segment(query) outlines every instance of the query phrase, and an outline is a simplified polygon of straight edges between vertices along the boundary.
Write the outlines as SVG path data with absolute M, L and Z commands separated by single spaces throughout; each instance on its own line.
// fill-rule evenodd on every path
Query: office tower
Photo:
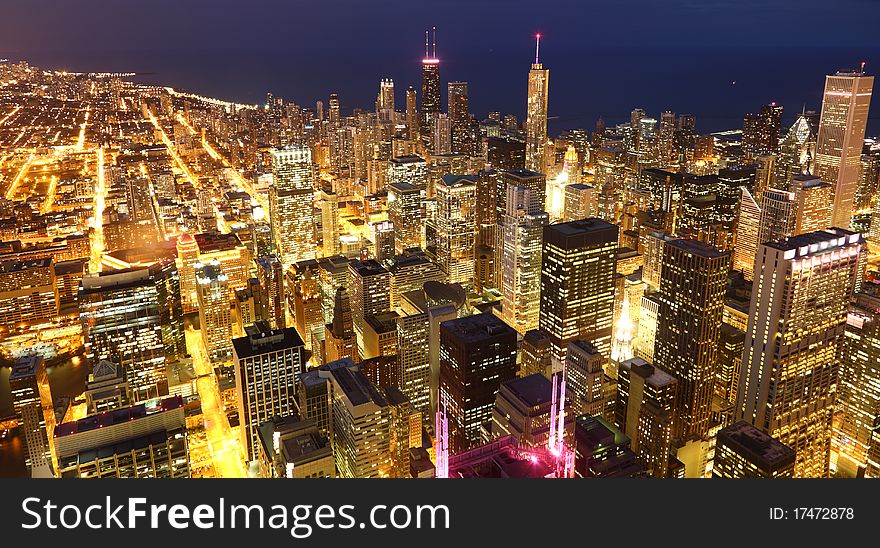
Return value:
M 657 477 L 667 477 L 669 472 L 670 454 L 673 432 L 673 426 L 676 419 L 678 383 L 675 378 L 640 358 L 634 358 L 620 364 L 618 371 L 618 395 L 615 410 L 616 425 L 632 440 L 632 448 L 650 476 Z
M 195 267 L 199 312 L 200 330 L 207 357 L 213 363 L 221 363 L 229 360 L 232 352 L 232 325 L 230 313 L 231 306 L 228 287 L 228 279 L 220 267 L 219 262 L 214 261 L 207 264 L 197 263 Z
M 546 175 L 526 169 L 518 169 L 520 170 L 506 171 L 502 172 L 500 179 L 497 179 L 496 194 L 496 210 L 499 217 L 507 211 L 506 200 L 509 185 L 520 187 L 531 191 L 529 205 L 528 209 L 532 211 L 546 211 Z
M 79 295 L 80 317 L 87 356 L 91 363 L 109 360 L 125 368 L 126 375 L 136 401 L 168 393 L 167 366 L 186 354 L 178 275 L 173 259 L 163 259 L 151 266 L 115 271 L 105 271 L 84 276 Z
M 256 259 L 255 263 L 260 290 L 260 302 L 262 309 L 261 317 L 267 320 L 273 329 L 278 329 L 286 326 L 286 301 L 284 293 L 284 276 L 279 258 L 274 255 Z
M 376 314 L 365 315 L 364 322 L 363 352 L 361 356 L 362 361 L 382 357 L 397 357 L 397 325 L 396 321 L 399 315 L 396 311 L 389 310 Z M 377 382 L 377 385 L 396 384 L 388 382 Z M 391 369 L 396 370 L 396 366 Z
M 117 365 L 107 360 L 103 360 L 93 366 L 86 383 L 85 392 L 87 410 L 89 414 L 96 414 L 132 405 L 132 400 L 130 388 L 125 376 L 125 371 Z
M 481 442 L 481 426 L 491 419 L 492 407 L 501 383 L 516 376 L 516 331 L 492 314 L 484 313 L 446 321 L 440 324 L 440 406 L 446 411 L 449 427 L 449 445 L 451 453 L 458 453 L 476 447 Z
M 626 281 L 623 290 L 623 297 L 620 309 L 617 313 L 614 324 L 614 331 L 610 356 L 611 362 L 616 365 L 618 363 L 634 357 L 634 322 L 632 321 L 629 284 Z M 644 287 L 641 283 L 642 289 L 638 294 L 639 299 L 644 292 Z
M 58 313 L 58 299 L 53 261 L 51 257 L 23 260 L 0 261 L 0 327 L 7 329 L 16 329 L 25 324 L 33 324 L 51 321 Z
M 366 350 L 364 345 L 366 332 L 365 323 L 365 317 L 390 310 L 390 290 L 391 276 L 388 270 L 374 260 L 353 262 L 349 264 L 348 279 L 347 287 L 349 292 L 353 323 L 358 345 L 358 355 L 364 357 Z
M 377 100 L 377 109 L 381 120 L 387 122 L 391 122 L 395 111 L 395 97 L 393 80 L 389 78 L 390 79 L 382 79 L 380 83 L 380 89 Z
M 545 375 L 538 373 L 508 380 L 501 383 L 491 413 L 491 434 L 494 439 L 512 435 L 521 447 L 547 447 L 550 431 L 550 422 L 558 417 L 551 417 L 552 397 L 552 383 Z M 572 429 L 574 414 L 567 411 L 564 423 L 564 432 L 570 433 Z
M 380 387 L 391 409 L 391 425 L 389 449 L 391 454 L 393 473 L 393 477 L 401 478 L 410 477 L 410 457 L 412 449 L 422 449 L 423 416 L 421 412 L 416 409 L 405 395 L 395 386 L 385 385 Z
M 788 189 L 794 176 L 807 173 L 811 170 L 816 150 L 816 130 L 809 121 L 807 112 L 802 111 L 781 142 L 779 154 L 775 164 L 775 172 L 773 176 L 777 186 Z
M 378 221 L 369 224 L 370 232 L 370 236 L 374 247 L 373 255 L 376 260 L 382 262 L 392 261 L 396 254 L 395 243 L 395 228 L 392 222 L 388 221 Z
M 663 254 L 666 243 L 677 238 L 665 232 L 651 230 L 640 238 L 643 251 L 643 265 L 642 280 L 651 288 L 659 288 L 663 262 Z
M 719 342 L 718 369 L 717 368 L 715 393 L 730 404 L 735 404 L 740 375 L 742 370 L 742 362 L 745 340 L 745 332 L 727 323 L 722 323 L 721 328 Z
M 755 266 L 755 283 L 751 298 L 742 373 L 737 393 L 736 418 L 746 420 L 796 451 L 795 477 L 824 477 L 828 475 L 832 408 L 846 321 L 847 303 L 855 285 L 862 241 L 858 234 L 842 229 L 828 229 L 760 245 Z
M 344 287 L 338 287 L 334 299 L 333 318 L 332 323 L 325 325 L 325 333 L 324 338 L 325 342 L 326 362 L 333 362 L 347 357 L 355 361 L 359 360 L 356 350 L 357 346 L 353 325 L 352 314 L 348 293 Z
M 190 478 L 190 464 L 184 400 L 180 395 L 161 399 L 151 399 L 129 407 L 101 413 L 58 425 L 54 439 L 59 465 L 59 476 L 65 478 Z
M 419 125 L 423 144 L 426 149 L 431 149 L 431 138 L 433 133 L 435 114 L 442 112 L 440 85 L 439 60 L 436 56 L 436 28 L 434 30 L 432 51 L 429 52 L 428 34 L 426 30 L 425 55 L 422 61 L 422 93 Z
M 259 320 L 267 320 L 265 313 L 267 307 L 263 304 L 263 292 L 258 278 L 251 278 L 247 289 L 237 290 L 232 301 L 232 310 L 233 332 L 236 337 L 244 335 L 244 328 Z
M 339 198 L 336 193 L 325 189 L 320 192 L 319 197 L 321 201 L 321 219 L 323 238 L 323 256 L 330 256 L 338 254 L 340 249 L 339 235 Z
M 194 235 L 199 252 L 198 262 L 205 264 L 216 260 L 228 278 L 229 291 L 232 296 L 236 290 L 246 288 L 251 275 L 252 261 L 252 255 L 249 249 L 235 233 L 223 233 L 215 231 L 200 233 Z
M 795 225 L 793 234 L 796 235 L 825 229 L 831 226 L 831 206 L 833 202 L 833 185 L 823 181 L 814 176 L 804 175 L 793 175 L 791 186 L 795 195 L 796 209 Z
M 838 415 L 835 420 L 832 442 L 832 453 L 836 455 L 836 468 L 838 472 L 850 477 L 861 477 L 867 468 L 875 423 L 880 415 L 880 321 L 880 301 L 875 296 L 859 295 L 855 303 L 850 305 L 847 317 L 840 370 L 840 381 L 838 385 L 835 411 Z
M 570 412 L 574 417 L 586 413 L 596 416 L 600 415 L 605 416 L 607 403 L 604 396 L 603 383 L 605 375 L 604 370 L 604 365 L 607 360 L 591 342 L 584 340 L 573 340 L 568 346 L 565 366 L 568 396 L 570 401 Z
M 32 477 L 51 477 L 55 468 L 53 461 L 53 448 L 52 441 L 56 425 L 56 416 L 45 363 L 41 355 L 29 355 L 17 359 L 9 375 L 9 385 L 13 411 L 19 422 L 20 430 L 23 435 L 25 444 L 25 464 Z
M 564 221 L 573 221 L 588 218 L 595 218 L 598 214 L 598 197 L 596 189 L 589 185 L 577 183 L 579 184 L 570 184 L 565 187 L 564 208 L 564 212 L 563 217 Z
M 407 130 L 407 135 L 409 140 L 415 142 L 419 139 L 419 122 L 417 106 L 417 92 L 411 85 L 406 91 L 406 107 L 405 118 Z
M 521 349 L 521 361 L 520 365 L 519 376 L 527 376 L 536 373 L 541 373 L 549 376 L 551 369 L 551 346 L 549 337 L 543 332 L 537 329 L 533 329 L 528 331 L 524 334 Z
M 408 156 L 393 157 L 388 163 L 386 177 L 385 181 L 387 186 L 393 183 L 408 183 L 419 189 L 424 197 L 428 187 L 428 165 L 425 159 L 416 155 L 406 155 Z
M 397 319 L 398 378 L 401 390 L 417 410 L 421 412 L 428 423 L 432 422 L 437 406 L 436 400 L 439 387 L 440 367 L 439 363 L 440 331 L 440 324 L 445 321 L 455 319 L 457 315 L 456 303 L 430 299 L 422 289 L 401 293 L 399 299 L 399 308 L 402 314 Z
M 634 478 L 645 477 L 645 470 L 638 462 L 636 454 L 631 450 L 631 440 L 610 422 L 601 417 L 589 415 L 579 415 L 575 420 L 575 477 L 622 478 Z
M 300 375 L 305 371 L 308 356 L 302 338 L 295 328 L 271 329 L 266 322 L 258 322 L 246 329 L 246 336 L 232 340 L 236 386 L 236 400 L 240 424 L 240 441 L 248 462 L 257 458 L 259 448 L 258 429 L 260 425 L 276 416 L 285 416 L 296 412 L 296 390 Z
M 436 252 L 437 260 L 449 283 L 460 283 L 468 287 L 473 287 L 474 269 L 474 258 L 476 226 L 476 176 L 445 175 L 435 189 L 437 207 L 435 221 L 438 246 Z
M 761 212 L 757 242 L 762 243 L 784 238 L 793 235 L 796 223 L 796 198 L 793 192 L 776 189 L 769 189 L 764 191 L 761 201 Z
M 795 453 L 792 449 L 745 421 L 738 422 L 719 431 L 717 437 L 712 477 L 717 478 L 789 478 L 793 476 L 795 460 Z
M 273 181 L 269 191 L 270 205 L 270 219 L 275 246 L 284 270 L 297 261 L 316 258 L 313 212 L 313 169 L 310 149 L 304 145 L 292 148 L 272 150 L 272 159 Z M 331 98 L 331 117 L 333 111 Z
M 758 113 L 749 113 L 744 116 L 742 146 L 745 151 L 752 155 L 766 154 L 777 151 L 779 147 L 779 138 L 781 130 L 781 119 L 784 107 L 775 103 L 771 103 L 763 106 Z
M 432 138 L 430 151 L 432 155 L 447 155 L 452 153 L 452 122 L 448 115 L 444 113 L 438 113 L 433 116 Z
M 545 148 L 547 137 L 549 69 L 544 69 L 539 60 L 539 51 L 540 35 L 536 35 L 536 50 L 535 61 L 529 72 L 528 85 L 526 131 L 526 152 L 525 165 L 526 169 L 541 173 L 546 173 Z
M 471 122 L 469 110 L 468 82 L 448 82 L 448 111 L 451 124 L 451 152 L 472 156 L 473 150 L 471 143 Z
M 340 114 L 340 105 L 339 98 L 337 93 L 331 93 L 329 97 L 328 108 L 328 120 L 333 127 L 339 125 L 341 119 Z
M 762 210 L 750 191 L 745 188 L 741 188 L 741 196 L 736 231 L 736 243 L 734 247 L 733 262 L 733 269 L 743 272 L 747 279 L 751 279 L 754 268 L 755 256 L 758 247 Z
M 184 315 L 196 311 L 197 305 L 197 297 L 195 275 L 195 264 L 199 262 L 200 251 L 196 240 L 191 234 L 184 234 L 178 237 L 176 245 L 178 259 L 177 264 L 179 275 L 179 280 L 181 299 Z
M 870 104 L 874 77 L 865 75 L 863 70 L 859 72 L 839 72 L 826 78 L 816 149 L 814 174 L 834 185 L 834 201 L 832 209 L 831 226 L 849 228 L 853 210 L 853 201 L 859 177 L 860 161 Z
M 649 362 L 653 361 L 656 342 L 656 337 L 660 304 L 657 292 L 654 293 L 642 295 L 640 302 L 638 335 L 634 351 L 635 355 Z
M 560 370 L 565 359 L 565 354 L 569 341 L 580 339 L 592 341 L 603 355 L 610 355 L 614 306 L 614 279 L 616 268 L 616 253 L 619 227 L 598 219 L 585 219 L 545 227 L 543 235 L 539 326 L 551 339 L 554 372 Z
M 387 185 L 388 195 L 387 199 L 388 207 L 388 217 L 395 229 L 395 249 L 397 254 L 401 254 L 405 249 L 422 247 L 422 217 L 421 210 L 422 192 L 415 186 L 406 182 L 398 182 Z
M 679 387 L 676 437 L 702 436 L 708 433 L 717 367 L 718 347 L 729 265 L 729 254 L 697 241 L 681 239 L 670 242 L 665 245 L 659 297 L 660 304 L 653 365 L 678 379 Z
M 498 268 L 502 298 L 501 318 L 509 325 L 523 334 L 538 327 L 540 302 L 542 244 L 544 227 L 549 224 L 549 215 L 540 209 L 540 201 L 535 199 L 535 190 L 508 183 L 505 202 L 506 208 L 496 232 L 496 237 L 499 241 L 496 247 L 500 252 L 500 264 Z
M 336 478 L 336 471 L 330 441 L 320 433 L 314 420 L 308 419 L 301 420 L 295 415 L 276 417 L 261 424 L 258 429 L 259 444 L 258 467 L 260 478 Z
M 411 291 L 421 291 L 425 283 L 433 281 L 442 282 L 447 276 L 436 263 L 430 260 L 425 252 L 418 248 L 410 248 L 394 258 L 389 268 L 391 275 L 391 295 L 390 304 L 392 309 L 400 306 L 402 296 Z
M 332 399 L 331 409 L 332 423 L 332 442 L 334 458 L 341 478 L 362 478 L 391 477 L 393 472 L 391 452 L 392 409 L 377 387 L 356 367 L 336 367 L 330 371 L 329 378 L 331 383 Z

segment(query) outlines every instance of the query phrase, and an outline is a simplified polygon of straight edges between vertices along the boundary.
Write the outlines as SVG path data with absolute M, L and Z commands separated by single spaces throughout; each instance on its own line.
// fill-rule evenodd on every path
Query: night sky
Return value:
M 75 70 L 130 70 L 153 73 L 142 78 L 229 99 L 258 103 L 268 90 L 308 105 L 336 90 L 345 107 L 372 107 L 380 77 L 393 77 L 400 109 L 406 85 L 418 86 L 425 27 L 437 26 L 442 81 L 459 79 L 471 82 L 472 110 L 481 118 L 491 109 L 523 115 L 525 106 L 525 74 L 533 56 L 533 33 L 542 32 L 542 62 L 551 69 L 550 113 L 558 127 L 591 126 L 599 114 L 611 122 L 626 118 L 630 109 L 641 106 L 657 117 L 662 109 L 696 113 L 700 129 L 713 130 L 736 126 L 743 113 L 775 99 L 784 104 L 791 117 L 804 106 L 819 108 L 824 73 L 868 62 L 868 73 L 880 62 L 880 44 L 877 40 L 880 2 L 872 0 L 595 0 L 440 0 L 436 1 L 294 0 L 152 0 L 148 2 L 119 0 L 0 0 L 0 57 L 23 58 L 42 66 Z

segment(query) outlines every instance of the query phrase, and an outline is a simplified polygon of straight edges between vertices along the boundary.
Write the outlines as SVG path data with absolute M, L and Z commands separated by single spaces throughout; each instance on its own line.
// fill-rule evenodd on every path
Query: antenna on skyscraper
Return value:
M 866 61 L 862 61 L 861 64 L 861 73 L 864 74 L 865 70 Z
M 437 58 L 436 53 L 436 27 L 432 27 L 433 33 L 433 53 L 432 58 L 436 59 Z
M 541 34 L 537 32 L 536 37 L 536 46 L 535 65 L 539 64 L 539 50 Z
M 427 59 L 429 56 L 429 32 L 427 29 L 425 32 L 425 58 Z

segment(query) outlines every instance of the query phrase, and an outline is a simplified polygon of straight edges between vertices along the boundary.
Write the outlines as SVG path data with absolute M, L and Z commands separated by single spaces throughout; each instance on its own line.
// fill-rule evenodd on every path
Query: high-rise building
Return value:
M 184 315 L 195 311 L 198 304 L 196 288 L 195 271 L 195 264 L 199 262 L 200 251 L 196 240 L 191 234 L 182 234 L 177 240 L 176 246 L 178 257 L 177 265 L 179 274 L 179 280 L 181 299 Z
M 712 477 L 719 478 L 784 478 L 793 476 L 795 460 L 795 451 L 744 420 L 739 422 L 720 430 L 717 435 Z
M 377 99 L 377 111 L 382 122 L 392 122 L 395 111 L 395 99 L 394 84 L 393 79 L 388 79 L 382 79 L 380 83 L 380 90 Z
M 733 269 L 742 271 L 749 280 L 754 269 L 755 257 L 759 241 L 759 234 L 762 213 L 761 208 L 750 191 L 745 188 L 741 188 L 741 196 L 736 230 L 736 242 L 734 248 Z
M 848 301 L 856 281 L 862 242 L 859 234 L 841 229 L 830 229 L 761 244 L 758 251 L 746 336 L 743 369 L 737 392 L 736 419 L 744 419 L 796 451 L 795 475 L 799 477 L 826 477 L 829 473 L 832 407 L 838 378 L 840 352 L 844 337 Z
M 506 210 L 502 216 L 496 231 L 497 244 L 496 248 L 500 253 L 500 264 L 498 269 L 502 296 L 501 318 L 512 327 L 523 334 L 538 327 L 540 302 L 542 245 L 544 227 L 549 224 L 549 215 L 540 208 L 540 201 L 535 199 L 534 194 L 539 191 L 508 183 L 505 202 Z
M 585 414 L 578 416 L 575 420 L 575 473 L 577 477 L 622 478 L 636 478 L 645 476 L 645 469 L 638 463 L 636 454 L 631 450 L 631 440 L 612 423 L 604 418 Z
M 834 185 L 834 201 L 832 210 L 831 226 L 849 228 L 853 210 L 853 202 L 858 183 L 861 155 L 869 110 L 874 77 L 865 75 L 863 71 L 841 72 L 826 77 L 815 157 L 815 175 Z
M 520 447 L 547 447 L 551 428 L 550 422 L 558 418 L 551 416 L 552 408 L 552 383 L 545 375 L 537 373 L 528 376 L 507 380 L 501 383 L 491 414 L 491 433 L 493 438 L 500 438 L 506 436 L 514 436 Z M 572 430 L 574 414 L 567 412 L 563 432 Z
M 190 463 L 184 401 L 180 395 L 161 399 L 151 399 L 125 408 L 108 411 L 58 425 L 54 438 L 59 465 L 59 475 L 63 478 L 190 478 Z
M 603 356 L 593 344 L 585 340 L 575 340 L 569 343 L 565 366 L 568 396 L 570 400 L 570 413 L 575 416 L 587 413 L 594 416 L 607 416 L 606 411 L 607 404 L 604 392 L 604 364 L 607 358 Z
M 594 218 L 546 226 L 543 235 L 539 327 L 551 339 L 553 372 L 561 370 L 568 344 L 575 339 L 590 340 L 605 356 L 610 355 L 612 332 L 618 226 Z
M 484 313 L 446 321 L 440 324 L 440 407 L 445 410 L 449 423 L 449 448 L 452 453 L 462 452 L 480 445 L 482 425 L 491 420 L 493 405 L 501 383 L 516 376 L 517 332 L 491 313 Z
M 392 222 L 386 220 L 384 221 L 378 221 L 369 223 L 370 238 L 373 245 L 373 256 L 377 261 L 384 262 L 392 261 L 396 254 L 395 243 L 395 228 Z
M 338 254 L 340 250 L 339 231 L 339 196 L 334 192 L 324 189 L 319 194 L 321 201 L 321 210 L 322 244 L 323 256 L 330 256 Z
M 329 374 L 331 385 L 332 401 L 330 409 L 332 420 L 332 442 L 334 458 L 341 478 L 363 478 L 392 477 L 393 465 L 391 452 L 392 410 L 387 400 L 377 387 L 356 367 L 333 367 Z
M 423 145 L 430 150 L 434 126 L 434 116 L 442 111 L 439 68 L 439 60 L 436 55 L 436 28 L 434 30 L 432 51 L 429 51 L 429 36 L 426 30 L 425 55 L 422 61 L 422 91 L 420 115 L 420 129 Z
M 259 478 L 336 478 L 336 470 L 330 442 L 318 429 L 314 420 L 310 419 L 300 420 L 296 414 L 284 417 L 276 417 L 263 423 L 258 429 L 259 441 Z
M 795 195 L 796 207 L 796 217 L 793 235 L 797 235 L 818 230 L 823 230 L 831 226 L 831 207 L 833 203 L 833 194 L 834 186 L 814 176 L 804 175 L 793 175 L 791 186 Z
M 665 246 L 659 296 L 660 303 L 654 355 L 654 365 L 678 379 L 678 405 L 675 435 L 681 438 L 706 435 L 709 431 L 712 399 L 714 392 L 718 355 L 718 347 L 729 264 L 729 254 L 697 241 L 681 239 L 670 242 Z
M 212 363 L 220 363 L 228 361 L 232 354 L 232 324 L 230 311 L 231 307 L 227 276 L 223 273 L 218 261 L 213 261 L 207 264 L 197 263 L 195 269 L 199 310 L 200 329 L 202 338 L 208 358 Z
M 255 259 L 257 271 L 257 278 L 259 282 L 261 297 L 260 302 L 263 309 L 261 316 L 267 320 L 273 329 L 278 329 L 286 326 L 286 302 L 284 292 L 284 277 L 281 262 L 277 256 L 273 255 Z
M 640 358 L 634 358 L 621 363 L 618 370 L 618 392 L 615 411 L 616 423 L 632 442 L 632 448 L 649 474 L 655 477 L 668 477 L 670 461 L 670 453 L 677 408 L 678 381 L 673 377 Z
M 375 260 L 352 262 L 349 266 L 347 287 L 350 299 L 354 329 L 357 340 L 359 356 L 364 357 L 366 352 L 365 345 L 365 317 L 390 310 L 390 295 L 391 273 Z
M 448 111 L 451 124 L 451 152 L 472 156 L 474 151 L 471 142 L 471 122 L 469 110 L 468 83 L 457 81 L 448 83 Z
M 269 191 L 270 211 L 270 219 L 275 246 L 285 271 L 291 264 L 302 260 L 311 259 L 316 257 L 313 211 L 313 168 L 310 148 L 305 145 L 291 148 L 272 150 L 272 159 L 273 181 Z
M 16 329 L 25 324 L 33 324 L 51 321 L 58 314 L 58 294 L 56 286 L 56 277 L 51 256 L 27 260 L 12 260 L 0 262 L 0 327 L 7 329 Z
M 406 109 L 405 116 L 408 139 L 413 142 L 417 141 L 419 137 L 419 122 L 417 106 L 417 92 L 411 85 L 406 91 Z
M 240 423 L 240 442 L 248 461 L 256 459 L 259 452 L 258 428 L 265 422 L 277 416 L 286 416 L 297 412 L 296 390 L 300 375 L 306 370 L 307 353 L 302 339 L 295 328 L 271 329 L 266 322 L 258 322 L 246 329 L 246 336 L 231 340 L 235 364 L 236 398 Z
M 527 113 L 526 126 L 526 155 L 525 168 L 533 171 L 546 174 L 546 167 L 545 150 L 547 139 L 548 99 L 549 91 L 549 69 L 545 69 L 539 61 L 539 53 L 540 35 L 536 35 L 536 50 L 535 61 L 531 66 L 528 78 Z
M 468 287 L 473 287 L 474 270 L 476 223 L 476 176 L 445 175 L 436 187 L 436 201 L 437 207 L 435 221 L 437 236 L 437 260 L 450 283 L 460 283 Z
M 56 424 L 54 404 L 45 363 L 41 355 L 22 356 L 15 362 L 9 375 L 9 385 L 14 414 L 17 416 L 25 444 L 25 464 L 32 477 L 51 477 L 55 470 L 53 447 L 52 441 Z
M 427 162 L 423 157 L 416 155 L 408 155 L 406 156 L 394 157 L 389 161 L 385 180 L 386 186 L 395 183 L 408 183 L 419 189 L 424 197 L 428 187 L 428 167 Z
M 80 316 L 87 355 L 91 363 L 109 360 L 123 367 L 136 401 L 168 394 L 167 367 L 186 354 L 178 273 L 173 259 L 164 259 L 148 267 L 139 267 L 116 271 L 104 271 L 83 277 L 79 294 Z
M 422 246 L 423 235 L 422 224 L 421 204 L 423 191 L 408 182 L 398 182 L 387 185 L 388 195 L 387 199 L 388 207 L 388 217 L 395 229 L 395 246 L 397 254 L 401 254 L 405 249 Z
M 796 195 L 792 192 L 772 188 L 764 191 L 761 200 L 761 211 L 757 243 L 763 243 L 792 236 L 796 225 Z
M 595 218 L 598 214 L 598 196 L 596 188 L 585 184 L 578 183 L 565 186 L 564 207 L 563 219 L 566 221 L 573 221 L 588 218 Z
M 348 293 L 345 287 L 339 287 L 335 293 L 332 323 L 325 325 L 325 333 L 324 338 L 325 342 L 326 362 L 333 362 L 347 357 L 358 362 L 357 345 L 353 324 L 352 313 Z
M 832 443 L 832 453 L 836 458 L 835 466 L 838 473 L 852 477 L 861 477 L 867 468 L 875 423 L 880 415 L 880 299 L 865 295 L 859 295 L 856 302 L 849 307 L 840 370 L 840 380 L 837 390 L 834 427 Z
M 425 283 L 433 281 L 442 282 L 446 276 L 437 263 L 429 259 L 426 253 L 418 248 L 410 248 L 394 258 L 389 268 L 391 275 L 391 309 L 400 306 L 402 296 L 411 291 L 422 290 Z
M 775 103 L 771 103 L 763 106 L 758 113 L 749 113 L 744 116 L 742 142 L 744 150 L 753 155 L 767 154 L 778 150 L 780 136 L 783 107 Z

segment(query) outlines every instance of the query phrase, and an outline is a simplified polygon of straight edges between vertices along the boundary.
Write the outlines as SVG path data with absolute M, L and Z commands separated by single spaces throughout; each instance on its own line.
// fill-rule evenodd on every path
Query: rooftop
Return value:
M 795 455 L 795 451 L 749 423 L 745 421 L 740 421 L 719 431 L 718 436 L 719 445 L 723 443 L 747 452 L 769 465 L 783 464 L 787 461 L 793 462 Z
M 54 431 L 54 438 L 86 432 L 96 429 L 132 421 L 156 414 L 184 407 L 184 402 L 182 396 L 174 396 L 163 399 L 153 399 L 128 407 L 104 412 L 100 414 L 89 416 L 79 420 L 60 424 Z
M 502 383 L 502 387 L 509 391 L 529 407 L 536 407 L 551 402 L 552 392 L 551 382 L 541 372 L 523 377 L 509 380 Z

